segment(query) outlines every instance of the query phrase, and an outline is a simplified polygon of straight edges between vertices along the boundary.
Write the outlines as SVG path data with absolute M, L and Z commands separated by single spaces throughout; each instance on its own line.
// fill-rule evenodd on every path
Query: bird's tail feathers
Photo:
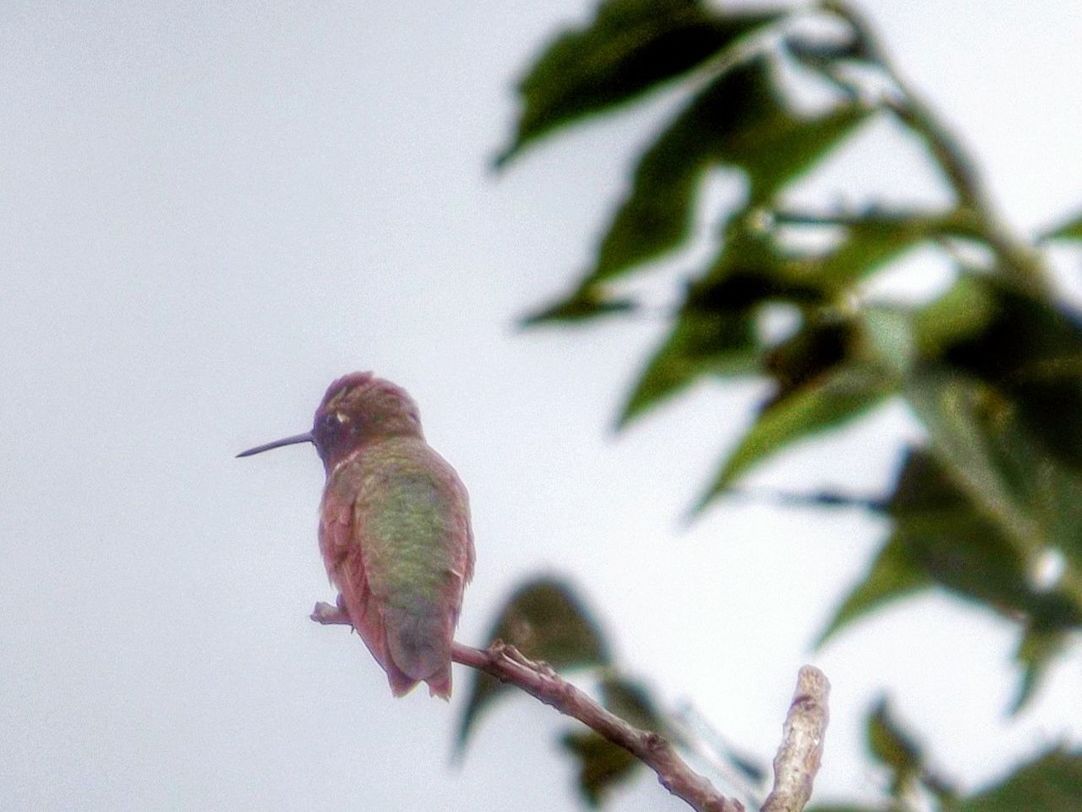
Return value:
M 451 690 L 451 642 L 444 617 L 440 614 L 416 613 L 395 607 L 389 607 L 384 610 L 384 620 L 387 636 L 388 653 L 393 664 L 411 680 L 427 682 L 431 694 L 448 700 Z

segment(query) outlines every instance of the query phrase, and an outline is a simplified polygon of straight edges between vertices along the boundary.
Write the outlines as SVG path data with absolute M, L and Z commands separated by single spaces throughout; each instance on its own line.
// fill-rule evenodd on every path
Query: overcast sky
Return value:
M 315 543 L 315 518 L 323 471 L 312 449 L 298 446 L 246 461 L 232 458 L 242 448 L 306 429 L 327 383 L 347 370 L 370 369 L 406 387 L 419 403 L 430 442 L 454 464 L 471 492 L 478 558 L 458 637 L 479 644 L 500 602 L 520 579 L 541 569 L 571 577 L 603 620 L 622 663 L 673 705 L 690 700 L 725 736 L 766 761 L 772 756 L 799 664 L 814 659 L 833 680 L 832 720 L 817 798 L 868 796 L 877 777 L 865 769 L 858 722 L 883 687 L 930 744 L 947 774 L 971 787 L 1082 724 L 1078 650 L 1023 717 L 1008 724 L 1002 714 L 1015 687 L 1010 626 L 942 596 L 911 601 L 847 633 L 819 654 L 808 649 L 839 597 L 861 573 L 885 528 L 865 516 L 724 503 L 688 529 L 679 519 L 743 426 L 758 389 L 706 386 L 617 439 L 610 430 L 617 407 L 663 324 L 646 322 L 516 334 L 513 318 L 562 290 L 584 264 L 629 160 L 669 102 L 539 147 L 498 179 L 486 167 L 512 122 L 511 81 L 555 26 L 586 17 L 589 2 L 68 3 L 8 0 L 0 8 L 0 796 L 3 809 L 575 809 L 570 769 L 553 742 L 567 724 L 537 702 L 510 700 L 480 723 L 462 769 L 449 767 L 450 741 L 468 676 L 456 667 L 457 694 L 449 707 L 419 691 L 398 702 L 358 639 L 306 620 L 314 601 L 333 599 Z M 1082 87 L 1076 2 L 865 2 L 902 67 L 973 147 L 1006 214 L 1023 230 L 1039 228 L 1082 203 Z M 900 408 L 887 408 L 868 426 L 765 467 L 753 480 L 800 488 L 847 483 L 871 492 L 889 482 L 902 437 L 917 433 Z M 933 193 L 928 169 L 874 130 L 856 147 L 857 167 L 832 169 L 808 187 L 834 201 L 871 187 Z M 682 809 L 646 776 L 616 797 L 612 810 Z M 1064 272 L 1078 274 L 1078 256 L 1062 255 Z M 912 273 L 935 275 L 917 256 Z

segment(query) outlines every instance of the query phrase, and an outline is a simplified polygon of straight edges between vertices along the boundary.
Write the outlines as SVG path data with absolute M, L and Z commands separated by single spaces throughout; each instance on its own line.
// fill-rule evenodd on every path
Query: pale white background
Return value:
M 570 769 L 553 742 L 566 724 L 534 702 L 509 701 L 482 722 L 461 770 L 448 763 L 465 673 L 450 708 L 420 692 L 392 702 L 383 676 L 356 639 L 306 620 L 313 601 L 331 598 L 315 545 L 315 512 L 323 474 L 313 451 L 299 446 L 249 461 L 232 459 L 241 448 L 305 429 L 327 382 L 345 371 L 371 368 L 405 386 L 419 400 L 430 440 L 457 468 L 472 493 L 479 560 L 459 636 L 479 644 L 499 603 L 519 579 L 540 569 L 564 574 L 583 587 L 628 670 L 647 679 L 667 703 L 689 700 L 726 736 L 766 760 L 773 752 L 798 665 L 812 658 L 833 678 L 833 717 L 818 798 L 869 796 L 881 777 L 865 768 L 857 722 L 885 686 L 950 776 L 972 787 L 1053 740 L 1075 737 L 1081 720 L 1078 648 L 1028 713 L 1009 724 L 1002 715 L 1013 689 L 1011 627 L 942 596 L 910 602 L 850 631 L 818 655 L 808 651 L 838 596 L 858 578 L 884 528 L 865 516 L 725 503 L 687 530 L 679 518 L 746 421 L 758 389 L 706 386 L 617 439 L 612 417 L 662 325 L 648 322 L 515 334 L 513 318 L 563 289 L 584 264 L 630 158 L 673 102 L 577 133 L 530 154 L 500 179 L 485 170 L 512 121 L 511 81 L 556 25 L 586 18 L 586 0 L 547 2 L 62 3 L 8 0 L 0 10 L 0 805 L 6 809 L 575 809 Z M 1082 202 L 1080 18 L 1075 2 L 876 2 L 864 4 L 904 68 L 972 145 L 1006 214 L 1023 230 L 1038 228 Z M 753 481 L 801 488 L 846 483 L 871 492 L 889 482 L 901 436 L 917 436 L 903 410 L 886 409 L 876 423 L 762 469 Z M 809 185 L 833 201 L 881 187 L 934 195 L 928 169 L 874 128 L 857 148 L 857 167 L 835 167 Z M 679 808 L 646 776 L 617 795 L 611 809 Z M 1066 275 L 1078 275 L 1078 256 L 1058 256 Z M 937 271 L 912 260 L 914 279 Z

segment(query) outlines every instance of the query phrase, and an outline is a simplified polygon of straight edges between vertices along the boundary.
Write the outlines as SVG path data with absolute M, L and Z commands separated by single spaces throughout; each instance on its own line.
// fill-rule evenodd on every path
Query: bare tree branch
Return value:
M 681 758 L 669 741 L 657 733 L 638 729 L 613 714 L 572 684 L 564 680 L 547 665 L 529 660 L 512 646 L 496 641 L 487 649 L 477 649 L 456 642 L 451 653 L 454 661 L 483 671 L 503 681 L 513 684 L 564 714 L 577 719 L 610 741 L 626 749 L 656 773 L 662 786 L 700 812 L 744 812 L 744 806 L 738 801 L 722 796 L 706 778 L 693 771 Z
M 742 802 L 721 795 L 708 779 L 691 769 L 668 740 L 656 732 L 639 729 L 612 713 L 558 674 L 547 664 L 528 659 L 514 647 L 497 640 L 484 650 L 453 642 L 452 661 L 487 673 L 503 682 L 512 684 L 563 714 L 578 720 L 611 742 L 627 750 L 655 772 L 661 785 L 699 812 L 746 812 Z M 773 790 L 761 812 L 799 812 L 810 797 L 813 781 L 821 759 L 827 716 L 826 702 L 829 684 L 822 672 L 810 665 L 800 670 L 797 689 L 784 726 L 785 738 L 774 762 L 776 776 Z M 334 606 L 317 602 L 310 618 L 321 625 L 352 625 L 347 616 Z
M 774 761 L 775 776 L 773 789 L 762 807 L 762 812 L 801 812 L 811 796 L 814 779 L 818 771 L 822 756 L 826 729 L 829 717 L 827 702 L 829 691 L 829 681 L 820 669 L 805 665 L 799 672 L 797 686 L 784 725 L 784 737 Z

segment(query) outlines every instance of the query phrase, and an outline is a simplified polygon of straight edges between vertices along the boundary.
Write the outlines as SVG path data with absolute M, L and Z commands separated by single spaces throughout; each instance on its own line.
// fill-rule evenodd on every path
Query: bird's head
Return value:
M 248 456 L 286 445 L 309 442 L 315 445 L 328 471 L 355 449 L 369 442 L 389 437 L 400 436 L 423 437 L 418 409 L 411 397 L 401 388 L 388 381 L 377 378 L 370 372 L 354 372 L 335 380 L 328 388 L 315 414 L 311 431 L 279 440 L 243 452 L 237 456 Z

